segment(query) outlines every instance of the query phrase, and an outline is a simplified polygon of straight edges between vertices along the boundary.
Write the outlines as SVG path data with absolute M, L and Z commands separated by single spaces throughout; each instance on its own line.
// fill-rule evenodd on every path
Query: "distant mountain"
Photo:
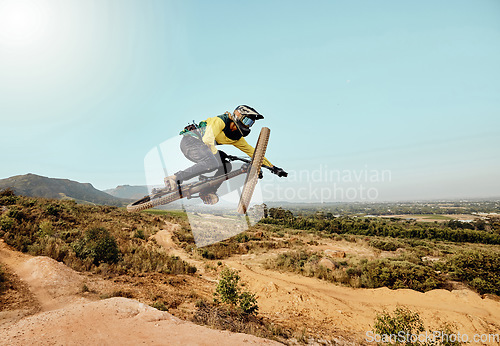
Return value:
M 136 200 L 140 199 L 149 193 L 147 186 L 138 186 L 124 185 L 120 185 L 113 189 L 107 189 L 103 191 L 114 197 L 129 199 Z
M 130 202 L 130 200 L 123 199 L 112 196 L 102 191 L 96 189 L 89 183 L 81 183 L 66 179 L 49 178 L 30 173 L 25 175 L 20 175 L 0 180 L 0 189 L 9 188 L 13 189 L 18 195 L 59 199 L 73 199 L 79 202 L 87 202 L 95 204 L 111 205 L 118 206 L 123 206 Z

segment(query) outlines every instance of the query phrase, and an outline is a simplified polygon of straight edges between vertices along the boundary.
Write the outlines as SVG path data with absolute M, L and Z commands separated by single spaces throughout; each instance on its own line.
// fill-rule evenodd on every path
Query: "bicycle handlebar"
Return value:
M 231 155 L 227 155 L 226 158 L 230 161 L 241 161 L 246 163 L 251 164 L 251 160 L 235 156 Z M 285 177 L 289 174 L 287 173 L 281 169 L 281 172 L 276 172 L 273 167 L 262 165 L 262 167 L 267 169 L 271 171 L 272 173 L 277 175 L 281 177 L 283 176 Z

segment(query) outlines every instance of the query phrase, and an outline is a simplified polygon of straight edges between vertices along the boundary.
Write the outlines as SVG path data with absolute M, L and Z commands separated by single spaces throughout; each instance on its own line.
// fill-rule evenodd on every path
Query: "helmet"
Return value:
M 244 105 L 239 105 L 233 113 L 233 119 L 238 129 L 243 136 L 247 136 L 250 132 L 250 127 L 254 124 L 256 120 L 264 119 L 264 117 L 251 107 Z M 236 111 L 240 113 L 238 116 L 235 115 Z

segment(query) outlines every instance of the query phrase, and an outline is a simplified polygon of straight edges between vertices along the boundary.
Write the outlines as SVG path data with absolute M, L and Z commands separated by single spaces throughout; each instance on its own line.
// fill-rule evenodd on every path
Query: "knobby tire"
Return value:
M 127 211 L 132 212 L 136 212 L 155 207 L 156 206 L 167 204 L 177 200 L 181 198 L 181 197 L 178 191 L 176 191 L 164 196 L 152 200 L 147 196 L 140 200 L 128 205 L 127 207 Z
M 258 180 L 264 157 L 269 139 L 270 133 L 270 129 L 264 126 L 261 130 L 254 153 L 250 169 L 247 175 L 240 199 L 237 211 L 241 214 L 245 214 L 249 205 Z

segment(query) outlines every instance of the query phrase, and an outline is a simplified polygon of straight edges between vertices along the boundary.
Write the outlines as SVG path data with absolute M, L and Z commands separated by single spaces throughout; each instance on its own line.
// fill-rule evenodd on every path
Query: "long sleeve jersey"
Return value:
M 218 116 L 209 118 L 205 120 L 205 122 L 200 123 L 200 127 L 202 136 L 202 140 L 210 149 L 213 154 L 217 153 L 216 145 L 231 144 L 252 158 L 255 150 L 241 135 L 239 131 L 231 131 L 229 127 L 232 120 L 226 114 Z M 263 164 L 271 167 L 273 166 L 265 157 L 263 163 Z

